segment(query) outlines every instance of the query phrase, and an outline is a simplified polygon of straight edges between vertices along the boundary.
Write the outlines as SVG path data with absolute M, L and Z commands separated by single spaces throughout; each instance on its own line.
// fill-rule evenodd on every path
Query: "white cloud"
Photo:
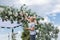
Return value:
M 39 5 L 46 4 L 50 2 L 50 0 L 18 0 L 14 3 L 21 4 L 32 5 Z
M 47 12 L 49 13 L 45 15 L 53 16 L 51 17 L 54 19 L 56 19 L 57 14 L 60 12 L 60 4 L 56 4 L 53 9 L 49 12 Z
M 49 23 L 50 21 L 50 19 L 46 16 L 45 15 L 44 20 L 40 20 L 39 23 Z
M 39 12 L 40 16 L 42 15 L 42 16 L 46 16 L 52 14 L 52 16 L 54 16 L 55 18 L 57 12 L 60 12 L 60 0 L 18 0 L 14 2 L 14 5 L 16 5 L 17 6 L 18 5 L 18 7 L 21 5 L 25 4 L 29 6 L 31 8 L 32 7 L 32 8 L 34 8 L 34 9 L 31 10 L 36 10 L 37 9 L 37 12 Z M 38 6 L 40 6 L 38 7 Z M 31 6 L 31 7 L 30 6 Z M 36 6 L 37 6 L 37 7 Z M 36 8 L 35 8 L 36 7 Z
M 50 20 L 46 15 L 44 18 L 44 22 L 50 22 Z
M 53 8 L 52 13 L 60 12 L 60 4 L 56 4 L 58 5 L 55 5 L 54 10 Z

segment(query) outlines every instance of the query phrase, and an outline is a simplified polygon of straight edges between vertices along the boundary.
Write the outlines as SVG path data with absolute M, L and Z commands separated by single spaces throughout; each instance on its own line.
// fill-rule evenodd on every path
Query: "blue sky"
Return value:
M 44 20 L 45 22 L 52 22 L 56 26 L 57 25 L 60 30 L 60 22 L 59 21 L 60 21 L 60 18 L 59 17 L 60 17 L 60 0 L 0 0 L 0 5 L 12 6 L 13 7 L 19 8 L 21 5 L 26 4 L 28 6 L 28 8 L 32 9 L 32 11 L 35 11 L 40 16 L 44 17 L 46 19 Z M 7 39 L 7 36 L 6 35 L 8 35 L 8 32 L 11 32 L 11 30 L 8 30 L 8 29 L 2 29 L 0 28 L 0 39 L 2 39 L 4 37 L 2 36 L 4 34 L 5 36 L 3 40 Z M 22 31 L 22 28 L 21 27 L 15 29 L 15 32 L 17 32 L 17 31 Z M 9 24 L 12 25 L 8 22 L 8 24 L 6 25 L 5 23 L 4 26 L 9 26 Z M 60 38 L 60 35 L 59 37 L 58 40 L 60 40 L 59 38 Z M 5 34 L 7 34 L 5 35 Z M 1 23 L 1 22 L 0 22 Z M 14 24 L 13 24 L 14 25 Z M 0 25 L 1 26 L 1 25 Z M 59 33 L 60 34 L 60 33 Z M 1 35 L 2 34 L 2 35 Z M 2 37 L 1 36 L 2 36 Z

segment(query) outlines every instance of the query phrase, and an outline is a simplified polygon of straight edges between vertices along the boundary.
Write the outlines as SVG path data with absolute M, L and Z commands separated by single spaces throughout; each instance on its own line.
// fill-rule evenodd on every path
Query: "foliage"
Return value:
M 14 23 L 14 21 L 17 21 L 18 25 L 19 23 L 23 23 L 23 27 L 26 28 L 24 27 L 28 27 L 28 21 L 24 18 L 26 17 L 30 17 L 31 16 L 36 17 L 36 21 L 37 25 L 36 26 L 36 30 L 38 30 L 37 34 L 37 38 L 35 39 L 40 40 L 52 40 L 52 38 L 57 39 L 59 30 L 57 28 L 53 27 L 55 26 L 51 23 L 46 24 L 48 23 L 41 24 L 43 23 L 39 24 L 39 20 L 44 20 L 44 18 L 42 17 L 38 17 L 36 13 L 31 11 L 31 9 L 27 9 L 27 8 L 25 4 L 21 6 L 20 9 L 20 10 L 10 7 L 4 7 L 4 9 L 0 14 L 0 16 L 3 22 L 5 21 L 9 21 L 8 20 L 12 22 L 10 23 Z M 22 37 L 21 35 L 22 40 L 30 40 L 29 31 L 24 29 L 22 30 L 24 30 L 22 33 Z

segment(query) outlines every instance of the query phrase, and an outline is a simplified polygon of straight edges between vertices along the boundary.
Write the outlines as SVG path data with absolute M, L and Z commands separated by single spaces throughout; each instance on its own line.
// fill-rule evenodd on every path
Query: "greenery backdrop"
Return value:
M 45 24 L 39 23 L 39 20 L 44 20 L 44 18 L 37 15 L 37 13 L 32 11 L 32 10 L 27 8 L 25 4 L 23 5 L 19 8 L 19 9 L 7 6 L 0 6 L 0 8 L 3 8 L 3 11 L 0 11 L 0 17 L 2 20 L 2 22 L 10 20 L 8 21 L 11 21 L 11 24 L 15 22 L 13 21 L 17 21 L 18 25 L 20 23 L 22 23 L 24 28 L 27 27 L 28 27 L 28 21 L 24 18 L 32 16 L 36 18 L 36 28 L 34 28 L 38 31 L 36 36 L 36 40 L 52 40 L 52 38 L 56 40 L 57 40 L 59 31 L 56 26 L 55 28 L 54 25 L 51 23 L 43 23 Z M 22 40 L 30 40 L 29 32 L 30 31 L 23 29 L 24 31 L 22 33 L 22 37 L 21 35 Z M 11 40 L 16 40 L 15 37 L 13 37 L 13 39 Z M 12 35 L 14 36 L 16 35 Z

